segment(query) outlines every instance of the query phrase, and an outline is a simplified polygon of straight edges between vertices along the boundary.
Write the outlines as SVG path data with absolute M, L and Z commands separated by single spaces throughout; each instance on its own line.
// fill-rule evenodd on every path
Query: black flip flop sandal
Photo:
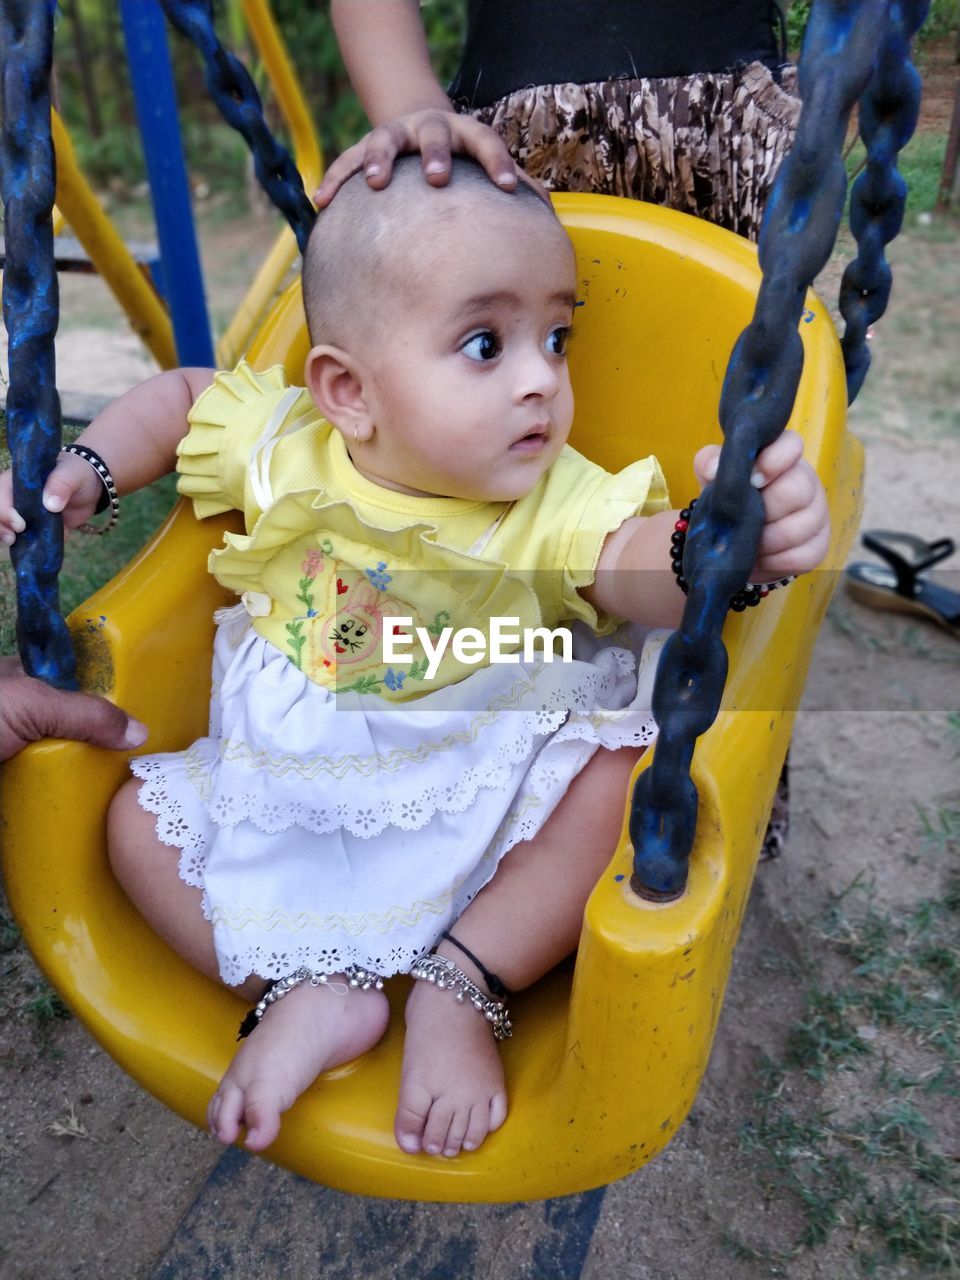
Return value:
M 884 530 L 875 530 L 862 534 L 862 544 L 882 559 L 886 564 L 854 563 L 846 569 L 845 581 L 848 592 L 859 602 L 873 608 L 916 615 L 934 622 L 955 636 L 960 637 L 960 591 L 952 590 L 921 576 L 923 572 L 952 555 L 956 549 L 955 541 L 947 536 L 931 543 L 910 534 Z M 908 559 L 889 544 L 902 544 L 913 554 Z

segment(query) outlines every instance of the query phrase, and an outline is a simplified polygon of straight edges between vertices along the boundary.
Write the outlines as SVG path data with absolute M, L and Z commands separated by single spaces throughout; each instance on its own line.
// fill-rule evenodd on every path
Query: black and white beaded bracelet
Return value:
M 671 551 L 672 567 L 678 585 L 685 595 L 689 593 L 689 585 L 682 575 L 682 559 L 690 519 L 697 500 L 693 498 L 686 509 L 680 510 L 671 538 Z M 795 580 L 797 575 L 789 575 L 769 582 L 756 584 L 748 582 L 730 598 L 729 606 L 733 611 L 742 612 L 748 607 L 756 606 L 774 590 L 787 586 Z
M 98 475 L 103 487 L 103 491 L 94 512 L 99 514 L 109 509 L 110 514 L 108 520 L 103 525 L 96 525 L 91 522 L 86 522 L 78 526 L 79 531 L 101 535 L 111 530 L 119 519 L 119 498 L 113 478 L 105 462 L 95 451 L 80 443 L 74 443 L 63 448 L 63 452 L 74 454 L 90 465 Z

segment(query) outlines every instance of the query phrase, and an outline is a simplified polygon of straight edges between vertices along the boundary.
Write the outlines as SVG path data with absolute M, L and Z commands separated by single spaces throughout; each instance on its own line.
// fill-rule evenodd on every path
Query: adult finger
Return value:
M 148 732 L 145 726 L 127 715 L 123 710 L 95 695 L 58 690 L 26 675 L 13 674 L 5 677 L 0 685 L 0 759 L 6 759 L 29 743 L 48 737 L 62 737 L 119 750 L 135 748 L 144 742 Z
M 362 170 L 368 184 L 372 189 L 380 190 L 388 185 L 392 177 L 394 162 L 398 154 L 414 152 L 418 150 L 417 136 L 409 130 L 405 120 L 395 120 L 375 128 L 366 138 Z
M 453 141 L 448 117 L 444 113 L 438 112 L 424 118 L 416 129 L 416 142 L 421 154 L 421 168 L 428 183 L 433 186 L 445 186 L 449 181 L 452 164 Z
M 145 725 L 129 716 L 125 711 L 99 696 L 83 693 L 58 690 L 41 683 L 44 694 L 43 706 L 38 717 L 38 723 L 44 730 L 44 736 L 67 738 L 97 746 L 118 750 L 135 748 L 143 744 L 149 734 Z
M 319 210 L 327 206 L 340 188 L 350 177 L 364 170 L 367 144 L 370 135 L 368 135 L 342 153 L 328 168 L 319 188 L 313 194 L 313 199 Z
M 525 176 L 515 163 L 501 136 L 492 128 L 468 116 L 455 116 L 452 128 L 455 141 L 460 141 L 460 149 L 478 161 L 496 185 L 506 190 L 515 190 L 519 180 Z M 535 190 L 541 187 L 529 179 L 529 183 Z

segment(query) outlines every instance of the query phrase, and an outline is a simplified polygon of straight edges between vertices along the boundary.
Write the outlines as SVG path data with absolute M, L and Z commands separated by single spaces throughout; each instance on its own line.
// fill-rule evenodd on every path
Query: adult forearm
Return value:
M 376 125 L 407 113 L 429 107 L 452 110 L 449 100 L 432 69 L 417 0 L 331 0 L 331 17 L 348 73 L 371 124 Z

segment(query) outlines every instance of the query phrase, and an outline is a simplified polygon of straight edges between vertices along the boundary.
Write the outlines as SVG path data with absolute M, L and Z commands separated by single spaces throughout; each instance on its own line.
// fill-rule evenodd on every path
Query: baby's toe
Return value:
M 489 1134 L 501 1127 L 507 1116 L 507 1101 L 505 1093 L 497 1091 L 487 1103 L 479 1103 L 472 1108 L 468 1124 L 463 1137 L 462 1146 L 465 1151 L 472 1151 L 477 1149 Z
M 468 1106 L 460 1106 L 454 1113 L 449 1125 L 442 1151 L 443 1156 L 450 1158 L 458 1155 L 462 1147 L 469 1123 L 472 1109 Z
M 280 1112 L 275 1098 L 253 1086 L 247 1092 L 244 1110 L 244 1121 L 247 1131 L 244 1145 L 250 1150 L 256 1152 L 262 1151 L 276 1139 L 280 1128 Z
M 508 1113 L 508 1104 L 506 1092 L 499 1091 L 491 1098 L 489 1110 L 489 1132 L 495 1131 L 501 1127 L 505 1121 Z
M 410 1085 L 402 1087 L 397 1109 L 395 1123 L 395 1137 L 401 1149 L 409 1153 L 415 1153 L 421 1150 L 424 1128 L 433 1103 L 433 1095 L 423 1087 Z
M 244 1111 L 244 1096 L 242 1091 L 232 1083 L 224 1082 L 211 1101 L 208 1111 L 208 1119 L 213 1136 L 226 1145 L 233 1143 L 238 1138 Z
M 452 1101 L 446 1098 L 439 1098 L 434 1101 L 427 1117 L 421 1142 L 422 1148 L 427 1154 L 438 1155 L 445 1151 L 448 1133 L 455 1114 L 455 1107 Z
M 471 1108 L 468 1124 L 463 1137 L 462 1146 L 465 1151 L 472 1151 L 478 1148 L 484 1140 L 490 1130 L 490 1106 L 481 1103 Z

